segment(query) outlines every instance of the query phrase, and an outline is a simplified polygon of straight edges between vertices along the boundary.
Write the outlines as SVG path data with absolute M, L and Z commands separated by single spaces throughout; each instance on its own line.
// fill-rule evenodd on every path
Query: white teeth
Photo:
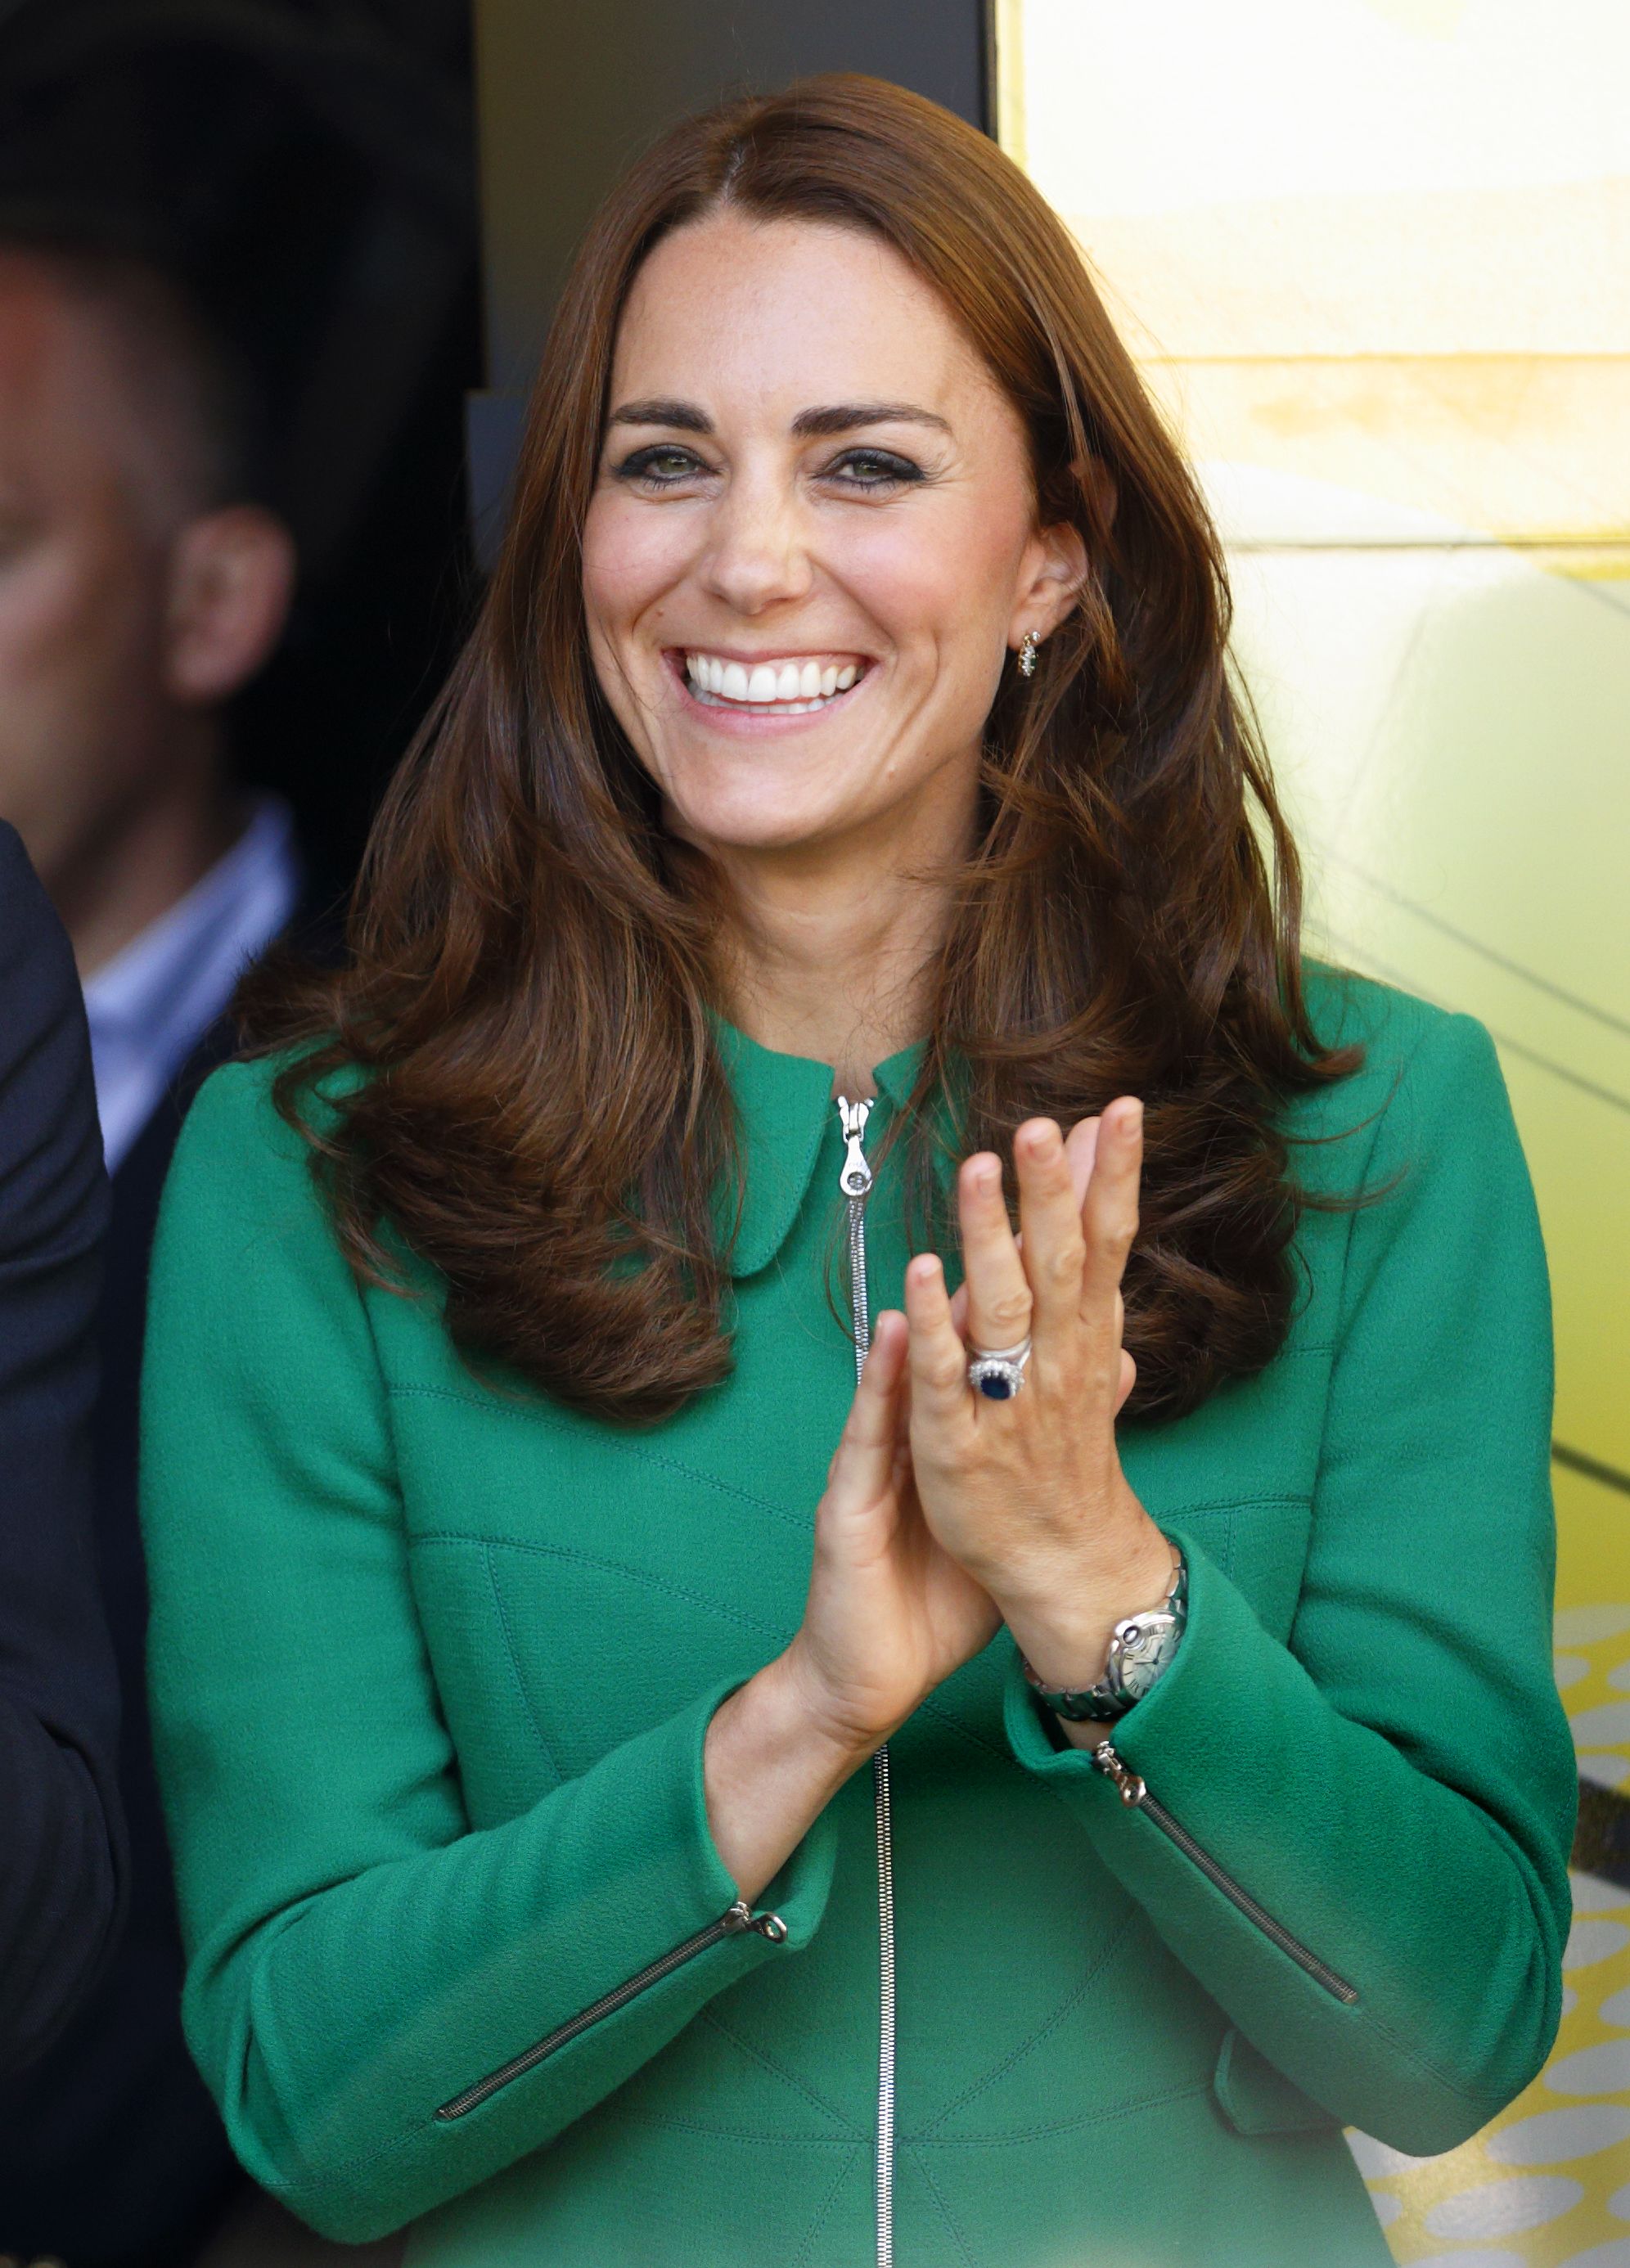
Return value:
M 685 673 L 693 688 L 705 700 L 799 714 L 822 708 L 837 695 L 852 688 L 864 671 L 859 664 L 836 665 L 790 659 L 748 666 L 703 652 L 687 652 L 684 662 Z

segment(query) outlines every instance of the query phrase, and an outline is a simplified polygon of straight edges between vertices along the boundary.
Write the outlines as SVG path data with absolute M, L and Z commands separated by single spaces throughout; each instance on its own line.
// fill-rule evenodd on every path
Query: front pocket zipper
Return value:
M 1091 1751 L 1095 1768 L 1114 1782 L 1125 1805 L 1140 1811 L 1185 1854 L 1248 1919 L 1328 1993 L 1345 2005 L 1354 2005 L 1360 1997 L 1357 1989 L 1330 1968 L 1268 1913 L 1195 1840 L 1155 1797 L 1150 1796 L 1144 1780 L 1132 1771 L 1107 1740 Z
M 717 1920 L 699 1931 L 567 2020 L 535 2044 L 441 2106 L 433 2115 L 445 2123 L 465 2116 L 603 2018 L 620 2009 L 641 1992 L 726 1936 L 753 1931 L 774 1944 L 784 1941 L 787 1933 L 782 1918 L 775 1913 L 755 1914 L 745 1902 L 738 1900 Z

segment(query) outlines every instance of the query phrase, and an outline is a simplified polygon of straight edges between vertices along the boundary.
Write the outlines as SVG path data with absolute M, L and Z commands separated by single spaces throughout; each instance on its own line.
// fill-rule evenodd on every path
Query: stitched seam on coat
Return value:
M 1046 2038 L 1093 1988 L 1133 1921 L 1137 1910 L 1130 1903 L 1120 1922 L 1098 1948 L 1095 1958 L 1081 1981 L 1024 2040 L 1020 2043 L 999 2062 L 970 2084 L 923 2126 L 906 2139 L 913 2141 L 933 2136 L 936 2129 L 984 2092 L 1007 2076 L 1013 2067 Z
M 631 2109 L 620 2114 L 624 2122 L 748 2143 L 782 2146 L 842 2148 L 852 2155 L 858 2146 L 851 2135 L 815 2135 L 788 2133 L 777 2130 L 744 2130 L 712 2124 L 672 2114 Z
M 678 1460 L 631 1444 L 631 1454 L 641 1462 L 694 1481 L 721 1494 L 767 1512 L 777 1518 L 808 1531 L 812 1515 L 793 1509 L 776 1500 L 768 1498 Z
M 1034 1787 L 1037 1776 L 1006 1747 L 986 1739 L 960 1718 L 929 1698 L 918 1705 L 984 1755 L 993 1757 L 1008 1771 Z M 1091 1849 L 1093 1845 L 1090 1833 L 1080 1817 L 1068 1791 L 1050 1777 L 1040 1782 L 1044 1793 Z
M 1073 2118 L 1008 2132 L 937 2138 L 927 2136 L 920 2137 L 915 2146 L 923 2149 L 946 2149 L 1003 2146 L 1029 2143 L 1041 2138 L 1077 2131 L 1087 2126 L 1116 2122 L 1175 2102 L 1210 2094 L 1212 2081 L 1207 2078 L 1132 2102 L 1084 2113 Z
M 856 2143 L 844 2161 L 823 2202 L 818 2209 L 793 2261 L 792 2268 L 808 2268 L 816 2237 L 829 2219 L 850 2176 L 861 2146 Z
M 1385 2021 L 1366 2008 L 1362 2012 L 1371 2029 L 1382 2035 L 1403 2057 L 1462 2101 L 1476 2104 L 1489 2103 L 1500 2109 L 1512 2099 L 1508 2089 L 1490 2089 L 1470 2086 L 1446 2070 Z
M 450 1530 L 419 1535 L 412 1539 L 416 1547 L 439 1545 L 475 1546 L 552 1557 L 623 1577 L 712 1612 L 752 1631 L 774 1637 L 781 1635 L 777 1626 L 729 1607 L 714 1598 L 625 1564 L 561 1545 L 471 1535 Z
M 352 2184 L 336 2178 L 373 2167 L 382 2161 L 397 2157 L 410 2150 L 424 2154 L 427 2139 L 434 2135 L 428 2114 L 406 2132 L 383 2139 L 365 2149 L 339 2160 L 314 2159 L 297 2145 L 294 2154 L 301 2166 L 312 2175 L 319 2197 L 352 2194 Z
M 483 1545 L 482 1555 L 489 1585 L 502 1633 L 505 1654 L 514 1687 L 540 1749 L 552 1771 L 557 1785 L 564 1785 L 565 1778 L 545 1733 L 520 1670 L 509 1614 L 496 1575 L 490 1543 Z
M 644 1464 L 672 1472 L 708 1489 L 764 1512 L 802 1530 L 808 1528 L 808 1516 L 774 1499 L 771 1499 L 680 1460 L 643 1447 L 630 1440 L 621 1445 L 626 1455 Z M 387 1395 L 395 1398 L 419 1397 L 447 1400 L 468 1407 L 490 1410 L 495 1404 L 471 1395 L 444 1388 L 409 1384 L 387 1384 Z
M 485 1396 L 439 1387 L 387 1381 L 386 1392 L 388 1398 L 432 1398 L 445 1400 L 485 1411 L 519 1410 L 526 1405 L 500 1397 L 496 1394 Z
M 918 2167 L 918 2171 L 936 2205 L 960 2253 L 968 2268 L 978 2268 L 976 2257 L 959 2224 L 954 2216 L 915 2143 L 908 2143 L 907 2146 Z
M 700 2011 L 700 2021 L 712 2029 L 741 2053 L 789 2085 L 834 2121 L 848 2138 L 859 2141 L 866 2139 L 848 2118 L 808 2083 L 760 2049 L 741 2038 L 709 2008 Z
M 1232 1580 L 1238 1528 L 1239 1513 L 1237 1507 L 1230 1507 L 1220 1522 L 1222 1530 L 1221 1542 L 1221 1568 L 1225 1576 Z
M 1159 1519 L 1178 1521 L 1188 1515 L 1217 1512 L 1234 1513 L 1273 1505 L 1297 1506 L 1311 1505 L 1312 1491 L 1274 1491 L 1243 1496 L 1237 1495 L 1194 1502 L 1179 1502 L 1162 1507 Z

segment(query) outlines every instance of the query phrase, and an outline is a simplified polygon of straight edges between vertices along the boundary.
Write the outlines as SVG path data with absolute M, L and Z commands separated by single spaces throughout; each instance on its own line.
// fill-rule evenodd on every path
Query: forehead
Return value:
M 683 398 L 716 411 L 758 407 L 773 415 L 816 403 L 870 400 L 910 402 L 953 419 L 1007 403 L 945 302 L 892 247 L 864 231 L 801 220 L 759 220 L 726 210 L 687 225 L 661 240 L 637 274 L 618 328 L 612 382 L 615 399 L 652 394 Z

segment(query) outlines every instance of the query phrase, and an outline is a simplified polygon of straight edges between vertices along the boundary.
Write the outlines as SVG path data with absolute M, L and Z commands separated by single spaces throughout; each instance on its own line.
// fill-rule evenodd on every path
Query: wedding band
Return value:
M 972 1348 L 967 1367 L 968 1382 L 974 1391 L 987 1398 L 1000 1400 L 1014 1398 L 1022 1389 L 1032 1345 L 1029 1335 L 1012 1346 L 999 1350 Z

